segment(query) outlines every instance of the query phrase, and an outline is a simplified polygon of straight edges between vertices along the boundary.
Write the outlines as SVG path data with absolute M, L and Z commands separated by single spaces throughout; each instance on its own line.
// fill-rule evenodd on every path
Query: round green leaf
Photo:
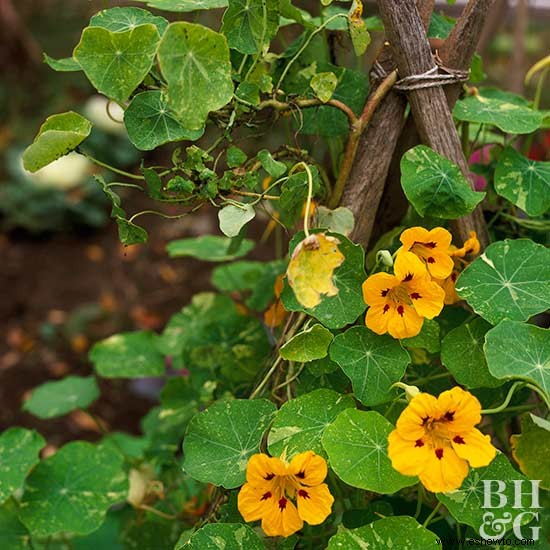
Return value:
M 320 324 L 316 324 L 309 328 L 295 335 L 282 346 L 279 351 L 282 357 L 290 361 L 303 362 L 307 362 L 322 358 L 327 355 L 329 346 L 333 339 L 332 333 Z
M 155 16 L 148 11 L 143 9 L 132 7 L 114 7 L 114 8 L 102 10 L 92 17 L 89 24 L 90 27 L 100 27 L 113 32 L 123 32 L 131 30 L 140 25 L 147 24 L 152 24 L 156 26 L 160 36 L 162 35 L 168 25 L 168 21 L 163 17 Z
M 518 435 L 512 435 L 510 439 L 513 450 L 513 457 L 519 465 L 522 472 L 530 479 L 540 479 L 541 487 L 547 490 L 550 490 L 550 422 L 542 418 L 529 414 L 522 417 L 522 433 Z
M 137 94 L 129 104 L 124 114 L 124 121 L 129 138 L 136 147 L 141 150 L 152 150 L 165 143 L 186 140 L 193 141 L 200 138 L 204 132 L 204 127 L 197 130 L 186 130 L 169 110 L 164 95 L 159 91 L 148 91 Z
M 338 415 L 335 421 L 326 428 L 322 437 L 322 443 L 328 455 L 331 467 L 341 480 L 351 486 L 384 494 L 391 494 L 403 488 L 417 483 L 417 478 L 404 476 L 394 470 L 387 454 L 388 437 L 390 433 L 394 429 L 393 425 L 377 412 L 371 411 L 366 412 L 353 409 L 347 409 Z
M 461 273 L 456 283 L 456 290 L 459 296 L 468 302 L 475 312 L 494 325 L 505 319 L 525 321 L 535 314 L 544 311 L 550 307 L 550 281 L 547 275 L 550 271 L 550 250 L 528 239 L 506 240 L 490 244 L 483 254 L 479 257 Z
M 320 304 L 311 309 L 304 308 L 297 300 L 292 289 L 286 280 L 281 297 L 284 307 L 289 311 L 302 311 L 314 317 L 328 328 L 341 328 L 354 322 L 365 309 L 366 305 L 363 300 L 361 286 L 366 277 L 364 266 L 364 252 L 361 246 L 353 243 L 345 236 L 335 233 L 327 233 L 327 235 L 335 237 L 340 241 L 338 248 L 345 257 L 344 262 L 334 271 L 333 278 L 334 285 L 338 288 L 338 293 L 332 297 L 323 296 Z M 293 237 L 289 247 L 290 255 L 300 241 L 305 237 L 301 231 Z
M 25 169 L 34 172 L 47 165 L 73 150 L 91 133 L 92 123 L 77 113 L 70 111 L 69 112 L 53 115 L 47 118 L 40 128 L 34 141 L 23 153 L 22 158 Z
M 535 161 L 523 156 L 512 147 L 508 147 L 500 156 L 495 172 L 494 185 L 496 192 L 523 210 L 530 216 L 541 216 L 550 209 L 550 162 Z
M 265 550 L 265 547 L 258 535 L 247 525 L 240 523 L 219 523 L 215 524 L 208 524 L 192 534 L 188 541 L 176 544 L 175 550 L 218 550 L 222 548 L 229 550 Z
M 440 328 L 438 322 L 432 319 L 424 319 L 421 331 L 417 336 L 403 339 L 401 341 L 402 345 L 408 348 L 421 348 L 426 350 L 431 353 L 437 353 L 440 349 Z
M 522 507 L 514 508 L 515 499 L 514 480 L 523 481 L 522 490 L 526 493 L 531 486 L 530 481 L 513 467 L 504 454 L 498 453 L 496 457 L 488 466 L 471 470 L 459 490 L 449 493 L 437 493 L 436 497 L 446 507 L 457 522 L 469 525 L 477 531 L 485 524 L 486 534 L 492 534 L 490 528 L 492 523 L 486 524 L 485 514 L 491 512 L 497 516 L 492 519 L 508 517 L 514 518 L 523 512 L 534 511 L 528 507 L 532 501 L 527 494 L 522 499 Z M 500 488 L 504 498 L 502 499 L 503 506 L 499 507 L 500 501 L 498 495 L 489 495 Z M 491 499 L 488 503 L 498 509 L 484 507 L 485 497 L 485 491 Z M 523 523 L 529 522 L 534 518 L 529 514 L 525 514 Z M 500 531 L 494 531 L 495 538 L 501 535 Z M 511 523 L 505 526 L 511 530 Z
M 490 373 L 498 379 L 513 379 L 518 378 L 528 380 L 540 386 L 550 396 L 550 329 L 545 329 L 519 322 L 505 320 L 488 332 L 485 341 L 485 352 Z
M 339 207 L 333 210 L 331 210 L 323 206 L 318 206 L 316 213 L 316 227 L 323 228 L 333 232 L 339 233 L 348 236 L 352 231 L 355 225 L 355 219 L 352 211 L 345 207 Z
M 158 56 L 161 71 L 168 84 L 168 103 L 184 127 L 189 130 L 198 130 L 202 128 L 210 111 L 220 109 L 231 100 L 233 93 L 233 83 L 231 77 L 231 65 L 229 57 L 229 51 L 225 37 L 204 26 L 186 22 L 170 23 L 164 34 L 159 47 Z
M 78 62 L 71 57 L 68 58 L 56 59 L 53 58 L 44 53 L 43 55 L 44 61 L 49 67 L 58 72 L 74 72 L 82 70 Z
M 464 324 L 450 331 L 442 341 L 441 360 L 445 366 L 450 372 L 458 383 L 468 388 L 488 387 L 493 388 L 501 385 L 505 382 L 494 377 L 489 371 L 483 350 L 485 335 L 492 326 L 481 318 L 477 318 L 472 321 Z
M 23 409 L 40 418 L 45 419 L 57 417 L 79 408 L 84 409 L 99 397 L 99 390 L 95 378 L 91 376 L 90 377 L 69 376 L 63 379 L 64 380 L 48 382 L 34 389 L 29 399 L 25 401 Z
M 229 1 L 225 0 L 136 0 L 142 2 L 146 2 L 148 6 L 166 11 L 177 12 L 189 12 L 197 10 L 206 10 L 226 7 Z
M 257 157 L 268 174 L 274 178 L 278 178 L 286 172 L 287 168 L 283 162 L 275 160 L 269 151 L 265 149 L 258 152 Z
M 249 203 L 242 206 L 228 205 L 220 209 L 218 212 L 220 230 L 228 237 L 235 237 L 240 234 L 241 229 L 255 217 L 255 210 Z
M 149 23 L 135 27 L 129 30 L 120 32 L 113 32 L 101 27 L 85 27 L 80 41 L 73 52 L 73 56 L 80 65 L 90 81 L 99 92 L 119 102 L 124 102 L 142 81 L 151 69 L 160 38 L 157 28 L 154 24 Z
M 0 548 L 8 550 L 30 550 L 29 542 L 30 536 L 26 528 L 20 521 L 17 514 L 17 508 L 16 503 L 12 500 L 7 500 L 0 508 Z
M 245 481 L 245 473 L 249 458 L 253 454 L 258 453 L 263 436 L 275 412 L 275 405 L 267 400 L 236 400 L 224 402 L 217 402 L 204 411 L 194 416 L 189 423 L 184 440 L 183 447 L 184 457 L 183 468 L 194 479 L 231 489 L 242 485 Z
M 95 344 L 90 351 L 89 358 L 99 376 L 110 378 L 133 378 L 161 376 L 165 373 L 164 357 L 156 348 L 156 335 L 147 331 L 132 332 L 116 334 Z
M 483 200 L 485 193 L 473 191 L 458 166 L 425 145 L 419 145 L 406 152 L 401 161 L 401 182 L 405 195 L 420 216 L 428 215 L 433 217 L 445 219 L 454 219 L 471 213 L 475 206 Z
M 355 396 L 365 405 L 374 405 L 387 401 L 396 395 L 396 391 L 390 387 L 402 378 L 410 361 L 410 357 L 407 351 L 403 349 L 398 341 L 388 335 L 378 335 L 363 326 L 355 326 L 336 336 L 330 348 L 330 356 L 332 360 L 339 364 L 352 383 Z
M 125 500 L 128 490 L 127 476 L 122 468 L 124 460 L 120 454 L 108 448 L 97 447 L 87 442 L 78 441 L 67 444 L 53 455 L 40 463 L 27 478 L 21 504 L 20 518 L 32 534 L 38 536 L 47 536 L 63 532 L 69 532 L 77 534 L 87 534 L 98 528 L 104 520 L 107 510 L 114 504 Z
M 243 239 L 236 251 L 228 252 L 232 242 L 231 238 L 208 235 L 195 238 L 181 239 L 169 242 L 167 246 L 167 250 L 170 257 L 191 257 L 205 261 L 220 262 L 224 262 L 247 255 L 251 251 L 254 246 L 254 241 L 247 239 Z
M 289 458 L 298 453 L 311 450 L 320 455 L 327 456 L 321 444 L 321 437 L 327 427 L 333 422 L 340 412 L 348 408 L 355 408 L 355 403 L 351 396 L 343 395 L 328 389 L 318 389 L 284 403 L 277 413 L 268 435 L 268 451 L 273 456 L 280 456 L 285 449 Z
M 527 106 L 512 102 L 505 96 L 490 97 L 481 90 L 479 94 L 469 96 L 464 99 L 457 101 L 452 114 L 457 120 L 483 124 L 490 124 L 496 126 L 506 133 L 519 134 L 525 134 L 533 132 L 540 127 L 543 119 L 542 113 L 534 110 Z
M 278 0 L 230 0 L 228 9 L 224 13 L 221 32 L 227 37 L 227 41 L 230 47 L 244 54 L 254 54 L 260 52 L 264 45 L 268 44 L 277 32 L 279 21 Z
M 328 550 L 358 550 L 392 548 L 400 550 L 430 550 L 437 547 L 438 539 L 435 534 L 422 526 L 414 519 L 408 516 L 393 516 L 381 519 L 353 530 L 342 529 L 329 540 Z
M 26 476 L 29 471 L 34 465 L 38 463 L 38 453 L 44 446 L 46 442 L 37 432 L 22 428 L 14 427 L 3 432 L 0 436 L 0 503 L 4 502 L 7 498 L 22 486 Z

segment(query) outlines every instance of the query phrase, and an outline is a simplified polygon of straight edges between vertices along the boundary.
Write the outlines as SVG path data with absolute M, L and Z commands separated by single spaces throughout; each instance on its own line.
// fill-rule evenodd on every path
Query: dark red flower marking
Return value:
M 275 476 L 275 474 L 273 473 L 269 473 L 264 476 L 264 479 L 268 481 L 272 480 Z
M 454 420 L 454 416 L 455 412 L 453 411 L 449 411 L 445 413 L 444 418 L 447 421 L 452 421 Z
M 304 479 L 305 477 L 305 472 L 303 471 L 301 471 L 297 473 L 296 476 L 297 477 L 301 479 Z
M 455 271 L 454 270 L 451 274 L 451 280 L 454 282 L 456 282 L 458 275 L 459 274 Z
M 435 263 L 435 259 L 433 257 L 429 256 L 427 259 L 427 262 L 431 264 Z
M 422 439 L 417 439 L 415 443 L 415 447 L 423 447 L 424 445 L 424 441 L 423 443 Z
M 286 498 L 284 497 L 283 497 L 279 500 L 278 505 L 280 510 L 282 511 L 286 509 L 287 502 L 288 502 Z
M 301 489 L 301 490 L 298 491 L 298 496 L 306 499 L 311 498 L 309 494 L 306 490 Z
M 425 247 L 432 249 L 433 249 L 437 246 L 435 242 L 426 242 L 428 243 L 423 243 Z
M 384 297 L 387 295 L 390 289 L 385 289 L 381 291 L 381 296 Z
M 428 422 L 430 419 L 430 417 L 428 416 L 422 418 L 422 426 L 425 426 Z
M 386 304 L 383 309 L 383 314 L 384 314 L 390 309 L 390 305 Z
M 422 298 L 421 297 L 421 295 L 419 293 L 415 292 L 414 291 L 411 295 L 410 293 L 410 298 L 414 300 Z
M 413 279 L 413 275 L 412 273 L 408 273 L 403 280 L 403 282 L 408 282 L 412 280 Z
M 272 497 L 272 493 L 271 492 L 267 492 L 263 494 L 260 500 L 263 501 L 268 499 Z
M 397 313 L 401 316 L 405 315 L 404 314 L 404 307 L 401 305 L 400 304 L 397 308 Z
M 436 450 L 435 448 L 435 453 L 436 457 L 440 460 L 443 458 L 444 450 L 441 448 L 437 448 Z
M 453 438 L 453 442 L 457 443 L 458 444 L 465 444 L 465 441 L 461 436 L 457 435 Z

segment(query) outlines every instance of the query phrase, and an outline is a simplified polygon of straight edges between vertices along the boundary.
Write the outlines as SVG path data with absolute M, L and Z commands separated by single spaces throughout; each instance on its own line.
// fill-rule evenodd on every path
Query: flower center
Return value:
M 428 263 L 434 263 L 435 261 L 432 255 L 433 251 L 437 246 L 435 242 L 429 242 L 425 243 L 421 242 L 415 242 L 411 248 L 411 252 L 415 253 L 418 256 L 424 259 Z
M 401 285 L 399 285 L 387 290 L 386 296 L 387 300 L 392 302 L 397 305 L 398 304 L 404 304 L 411 305 L 411 300 L 405 288 Z

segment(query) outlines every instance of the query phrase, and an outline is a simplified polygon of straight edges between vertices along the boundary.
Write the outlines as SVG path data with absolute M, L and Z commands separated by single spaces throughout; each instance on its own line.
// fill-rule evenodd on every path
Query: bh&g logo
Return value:
M 511 480 L 513 487 L 513 503 L 509 501 L 509 497 L 505 492 L 507 488 L 507 482 L 500 480 L 483 480 L 484 492 L 483 509 L 501 509 L 509 504 L 514 510 L 523 510 L 515 514 L 505 512 L 501 514 L 490 512 L 486 512 L 483 516 L 483 523 L 479 529 L 479 534 L 485 539 L 501 539 L 511 528 L 518 539 L 530 539 L 535 540 L 539 539 L 540 526 L 531 527 L 525 525 L 533 521 L 538 522 L 539 518 L 539 512 L 530 510 L 540 509 L 539 498 L 539 488 L 540 480 Z

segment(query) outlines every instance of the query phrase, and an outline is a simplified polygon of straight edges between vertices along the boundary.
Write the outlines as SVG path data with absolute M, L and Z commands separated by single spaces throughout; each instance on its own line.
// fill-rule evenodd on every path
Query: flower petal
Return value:
M 478 429 L 473 429 L 466 433 L 454 436 L 451 442 L 453 448 L 458 456 L 468 461 L 471 467 L 476 468 L 486 466 L 492 462 L 496 455 L 496 449 L 491 443 L 490 435 L 484 435 Z
M 481 405 L 477 398 L 470 393 L 457 386 L 440 394 L 438 398 L 438 406 L 440 410 L 441 418 L 446 420 L 445 425 L 449 432 L 457 434 L 467 433 L 477 424 L 481 421 Z
M 414 441 L 424 438 L 426 431 L 425 425 L 429 419 L 433 419 L 438 417 L 439 411 L 436 398 L 430 394 L 422 392 L 413 398 L 405 409 L 404 409 L 396 423 L 396 427 L 401 437 L 410 441 Z
M 399 284 L 399 280 L 393 275 L 386 273 L 377 273 L 372 275 L 365 280 L 362 286 L 363 296 L 365 303 L 372 305 L 380 303 L 385 303 L 386 301 L 385 297 L 388 291 Z
M 255 488 L 248 483 L 245 483 L 241 488 L 238 495 L 238 509 L 245 521 L 249 522 L 258 520 L 265 515 L 270 505 L 277 501 L 277 492 L 267 489 Z
M 278 500 L 269 503 L 265 513 L 262 518 L 262 528 L 267 536 L 279 536 L 288 537 L 303 527 L 303 520 L 301 519 L 295 506 L 289 499 L 284 496 L 280 496 Z
M 405 251 L 403 248 L 398 251 L 394 265 L 394 272 L 399 281 L 412 281 L 424 277 L 429 277 L 429 275 L 424 264 L 416 255 L 411 252 Z
M 426 266 L 431 276 L 435 278 L 442 279 L 448 277 L 451 273 L 454 267 L 454 262 L 449 254 L 445 252 L 439 252 L 435 251 L 425 256 Z
M 450 445 L 433 448 L 428 455 L 424 470 L 419 475 L 419 479 L 426 489 L 433 492 L 449 492 L 459 489 L 468 473 L 468 463 L 463 459 L 459 457 Z
M 377 334 L 384 334 L 388 332 L 388 323 L 390 316 L 388 313 L 391 307 L 389 304 L 383 303 L 370 306 L 366 314 L 365 323 L 368 328 Z
M 410 283 L 406 283 L 407 291 L 416 312 L 422 316 L 431 319 L 440 314 L 444 304 L 445 292 L 436 282 L 426 279 L 420 279 Z
M 327 484 L 323 484 L 313 487 L 305 487 L 298 489 L 296 494 L 298 513 L 303 520 L 312 525 L 317 525 L 321 523 L 330 515 L 332 506 L 334 499 L 329 490 Z
M 310 486 L 320 485 L 326 477 L 328 471 L 325 459 L 311 451 L 308 451 L 294 456 L 288 467 L 288 473 L 294 475 L 299 482 L 299 483 Z
M 276 476 L 286 474 L 286 466 L 279 458 L 271 457 L 262 453 L 251 455 L 247 466 L 246 475 L 247 482 L 256 487 L 265 487 L 268 482 Z
M 413 307 L 405 304 L 399 304 L 392 307 L 387 311 L 388 319 L 388 333 L 395 338 L 399 339 L 411 337 L 418 335 L 420 333 L 424 319 L 417 313 Z
M 404 249 L 408 251 L 416 242 L 422 243 L 431 241 L 429 237 L 430 233 L 426 228 L 419 226 L 415 227 L 409 228 L 402 232 L 400 236 L 400 240 L 403 245 Z
M 399 434 L 398 430 L 393 430 L 388 437 L 388 455 L 392 463 L 393 468 L 403 475 L 411 476 L 415 476 L 421 473 L 424 469 L 429 458 L 430 450 L 430 446 L 425 438 L 421 437 L 417 441 L 405 439 Z

